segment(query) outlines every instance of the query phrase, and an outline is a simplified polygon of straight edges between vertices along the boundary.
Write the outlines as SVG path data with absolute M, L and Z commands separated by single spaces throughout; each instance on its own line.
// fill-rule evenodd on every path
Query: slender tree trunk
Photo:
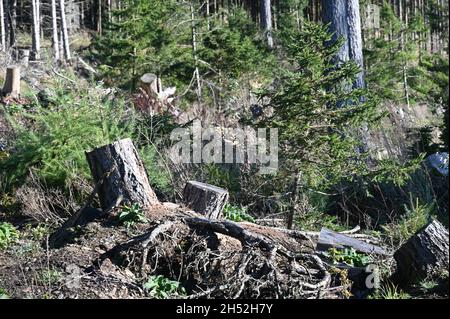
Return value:
M 40 57 L 40 14 L 39 16 L 40 7 L 39 0 L 32 0 L 32 26 L 33 24 L 32 33 L 32 43 L 33 59 L 37 61 Z
M 262 29 L 264 30 L 267 41 L 268 46 L 272 49 L 274 45 L 273 41 L 272 26 L 272 19 L 271 4 L 270 0 L 261 0 L 261 6 L 260 10 L 261 10 L 260 14 L 261 24 Z
M 197 95 L 198 101 L 200 104 L 202 90 L 201 89 L 201 83 L 199 69 L 198 65 L 197 46 L 197 34 L 195 16 L 195 10 L 194 6 L 193 1 L 190 2 L 191 22 L 192 41 L 192 45 L 194 64 L 195 70 L 194 70 L 196 82 L 197 82 Z
M 344 42 L 336 58 L 336 62 L 339 63 L 352 60 L 360 66 L 361 70 L 354 84 L 355 89 L 364 87 L 364 76 L 363 72 L 364 68 L 363 49 L 362 34 L 359 1 L 357 0 L 323 0 L 323 17 L 324 23 L 329 23 L 329 31 L 333 34 L 332 41 L 333 43 L 342 37 Z
M 51 0 L 52 21 L 52 39 L 53 55 L 55 62 L 59 60 L 60 60 L 60 51 L 58 35 L 57 17 L 56 4 L 56 0 Z
M 69 39 L 67 27 L 65 11 L 65 2 L 64 0 L 60 0 L 60 7 L 61 25 L 62 31 L 63 45 L 64 55 L 66 60 L 69 61 L 71 58 L 70 48 L 69 43 Z
M 341 36 L 345 39 L 345 42 L 342 46 L 338 53 L 336 57 L 336 63 L 348 61 L 349 57 L 349 48 L 347 42 L 348 38 L 347 15 L 346 2 L 348 0 L 323 0 L 323 19 L 324 23 L 329 24 L 329 32 L 333 35 L 331 40 L 334 44 Z
M 17 0 L 10 0 L 10 5 L 8 17 L 9 23 L 9 38 L 10 44 L 8 45 L 13 46 L 15 43 L 16 39 L 17 19 Z
M 0 51 L 5 51 L 6 49 L 6 38 L 5 19 L 5 14 L 3 0 L 0 0 L 0 39 L 1 37 L 0 44 Z
M 360 13 L 359 0 L 347 0 L 348 33 L 349 58 L 359 65 L 361 71 L 358 75 L 356 80 L 354 84 L 354 88 L 361 88 L 365 87 L 364 80 L 364 67 L 363 48 L 362 33 Z
M 97 27 L 97 31 L 101 36 L 102 32 L 102 0 L 98 0 L 98 14 Z

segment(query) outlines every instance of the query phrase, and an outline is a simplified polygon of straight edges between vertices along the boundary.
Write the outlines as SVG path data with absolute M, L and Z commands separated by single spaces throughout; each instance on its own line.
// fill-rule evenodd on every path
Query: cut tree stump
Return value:
M 393 279 L 402 285 L 407 285 L 415 283 L 428 277 L 436 275 L 442 269 L 448 269 L 449 265 L 449 232 L 442 224 L 435 220 L 426 225 L 413 236 L 394 253 L 394 257 L 397 263 L 397 269 Z
M 147 93 L 152 93 L 159 94 L 161 91 L 161 85 L 160 80 L 157 75 L 156 75 L 152 73 L 146 73 L 140 78 L 141 86 Z
M 361 241 L 340 233 L 337 233 L 325 228 L 322 228 L 319 237 L 317 245 L 317 250 L 326 250 L 330 248 L 343 248 L 348 247 L 364 253 L 373 253 L 381 255 L 388 255 L 388 253 L 382 248 L 378 246 Z
M 13 97 L 19 97 L 20 95 L 20 67 L 16 66 L 9 66 L 6 71 L 6 75 L 4 85 L 2 89 L 2 93 L 5 95 Z
M 100 185 L 98 191 L 101 206 L 103 210 L 107 209 L 117 202 L 117 198 L 122 197 L 122 202 L 132 204 L 138 204 L 142 207 L 151 207 L 160 203 L 159 202 L 149 183 L 148 177 L 145 168 L 131 139 L 126 138 L 107 145 L 97 148 L 90 152 L 86 153 L 87 160 L 89 164 L 91 172 L 95 182 Z
M 18 60 L 20 64 L 24 67 L 28 67 L 29 63 L 30 54 L 30 50 L 28 49 L 19 49 L 18 54 Z
M 203 215 L 210 219 L 218 219 L 222 218 L 222 212 L 225 204 L 227 203 L 229 195 L 227 190 L 208 184 L 195 181 L 188 181 L 183 192 L 183 199 L 185 204 L 194 211 Z

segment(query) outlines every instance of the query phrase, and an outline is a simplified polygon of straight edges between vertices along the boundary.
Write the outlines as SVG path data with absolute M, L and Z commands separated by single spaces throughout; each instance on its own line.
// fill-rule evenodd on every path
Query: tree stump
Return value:
M 150 207 L 158 204 L 159 202 L 149 183 L 148 177 L 145 168 L 130 138 L 120 140 L 108 145 L 97 148 L 90 152 L 86 153 L 86 155 L 94 181 L 99 184 L 98 193 L 101 206 L 103 210 L 107 209 L 116 203 L 118 197 L 122 196 L 123 202 L 132 204 L 136 203 L 143 207 Z
M 393 279 L 403 286 L 408 285 L 434 275 L 442 269 L 448 269 L 449 263 L 449 232 L 442 224 L 437 221 L 432 221 L 420 230 L 413 236 L 394 253 L 394 257 L 397 263 L 397 269 Z
M 28 49 L 19 49 L 18 54 L 18 59 L 21 65 L 25 67 L 28 67 L 29 63 L 30 54 L 30 50 Z
M 4 85 L 2 89 L 2 93 L 9 96 L 14 97 L 19 97 L 20 95 L 20 67 L 16 66 L 9 66 L 6 71 L 6 75 Z
M 228 200 L 229 195 L 227 190 L 211 185 L 195 181 L 188 181 L 183 192 L 183 199 L 185 204 L 194 211 L 202 214 L 210 219 L 218 219 L 222 218 L 222 213 L 224 206 Z
M 152 93 L 157 95 L 161 92 L 161 87 L 160 80 L 157 75 L 150 73 L 146 73 L 140 78 L 141 86 L 146 92 L 150 94 Z

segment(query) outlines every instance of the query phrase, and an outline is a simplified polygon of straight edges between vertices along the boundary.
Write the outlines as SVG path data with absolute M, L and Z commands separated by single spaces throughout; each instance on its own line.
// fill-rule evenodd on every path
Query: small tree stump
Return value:
M 449 265 L 449 232 L 442 224 L 434 220 L 421 229 L 404 244 L 394 253 L 394 257 L 397 263 L 397 269 L 393 279 L 402 285 L 408 285 L 417 282 L 430 276 L 436 275 L 437 272 L 442 269 L 448 269 Z
M 136 203 L 143 207 L 150 207 L 158 204 L 159 202 L 149 183 L 148 177 L 145 168 L 130 138 L 120 140 L 108 145 L 97 148 L 90 152 L 86 153 L 87 160 L 89 164 L 91 172 L 95 182 L 100 184 L 98 193 L 102 209 L 106 209 L 112 206 L 121 195 L 124 203 Z
M 18 59 L 21 65 L 25 67 L 26 67 L 29 65 L 30 51 L 29 49 L 19 49 L 18 54 Z
M 190 208 L 196 212 L 200 213 L 210 219 L 218 219 L 222 218 L 222 213 L 224 206 L 228 200 L 229 195 L 227 190 L 208 184 L 195 181 L 188 181 L 184 189 L 183 194 L 184 203 Z
M 160 80 L 157 75 L 156 75 L 152 73 L 146 73 L 140 78 L 141 86 L 147 93 L 153 93 L 157 95 L 158 95 L 161 90 L 160 89 L 161 87 Z
M 20 67 L 16 66 L 9 66 L 6 71 L 6 75 L 4 85 L 2 89 L 2 93 L 9 96 L 14 97 L 19 97 L 20 95 Z

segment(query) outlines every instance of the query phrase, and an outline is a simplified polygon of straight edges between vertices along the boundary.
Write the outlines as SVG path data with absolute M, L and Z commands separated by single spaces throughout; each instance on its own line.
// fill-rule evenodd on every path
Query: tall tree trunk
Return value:
M 40 9 L 40 5 L 39 0 L 32 0 L 32 26 L 33 24 L 32 33 L 32 43 L 33 59 L 37 61 L 40 57 L 40 13 L 39 15 Z
M 52 38 L 53 56 L 55 61 L 61 60 L 60 59 L 60 50 L 58 38 L 57 16 L 56 5 L 56 0 L 51 0 L 52 21 Z
M 67 27 L 65 11 L 65 2 L 64 0 L 60 0 L 60 5 L 61 25 L 62 31 L 63 45 L 64 55 L 66 60 L 70 60 L 71 56 L 69 44 L 69 39 Z
M 17 0 L 10 0 L 10 6 L 8 15 L 9 27 L 9 41 L 10 41 L 9 45 L 12 46 L 15 44 L 16 39 L 17 19 Z
M 354 84 L 354 88 L 361 88 L 365 87 L 364 80 L 364 67 L 363 50 L 362 33 L 360 13 L 359 0 L 347 0 L 348 33 L 349 58 L 359 65 L 361 71 L 358 75 L 356 80 Z
M 98 14 L 97 27 L 97 31 L 101 36 L 102 32 L 102 0 L 98 0 Z
M 192 47 L 194 63 L 194 69 L 195 67 L 194 73 L 197 84 L 197 96 L 199 104 L 200 104 L 202 91 L 201 88 L 201 83 L 199 69 L 198 65 L 197 46 L 197 34 L 195 16 L 195 10 L 194 5 L 192 0 L 190 3 L 191 23 L 192 43 Z
M 329 23 L 329 31 L 333 34 L 332 39 L 333 43 L 342 37 L 344 42 L 336 57 L 336 62 L 338 63 L 352 60 L 360 66 L 361 70 L 354 84 L 355 89 L 364 87 L 364 80 L 363 69 L 364 65 L 363 54 L 363 46 L 362 42 L 360 10 L 358 0 L 323 0 L 323 19 L 325 23 Z
M 324 23 L 329 24 L 329 32 L 332 33 L 332 38 L 331 40 L 334 44 L 341 36 L 346 40 L 337 54 L 336 59 L 336 63 L 348 61 L 349 57 L 348 36 L 347 17 L 346 0 L 323 0 L 323 19 Z
M 261 25 L 265 33 L 265 35 L 267 39 L 268 46 L 272 49 L 274 45 L 273 41 L 272 26 L 271 0 L 261 0 L 261 9 L 260 7 L 261 12 L 260 13 Z
M 6 38 L 5 19 L 5 14 L 3 0 L 0 0 L 0 51 L 5 51 L 6 49 Z

